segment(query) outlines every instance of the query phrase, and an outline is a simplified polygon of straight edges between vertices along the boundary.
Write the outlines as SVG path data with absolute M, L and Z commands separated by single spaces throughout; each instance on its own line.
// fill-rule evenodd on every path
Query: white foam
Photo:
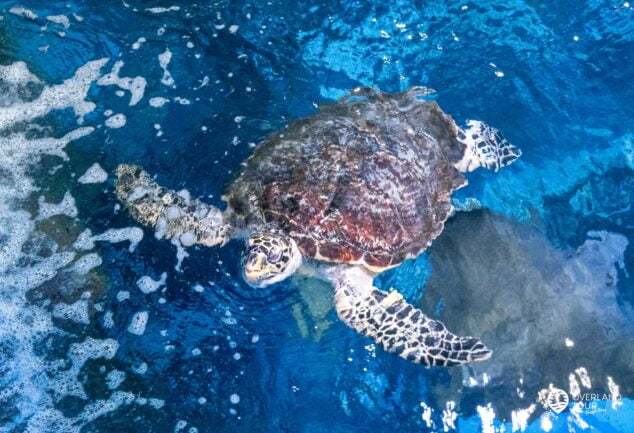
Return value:
M 129 325 L 127 329 L 131 333 L 137 335 L 143 335 L 148 321 L 148 311 L 142 311 L 134 314 Z
M 122 384 L 126 377 L 125 372 L 115 369 L 111 370 L 106 377 L 106 383 L 109 389 L 113 390 L 118 388 Z
M 39 83 L 40 81 L 37 77 L 30 72 L 25 62 L 19 61 L 8 65 L 0 65 L 0 81 L 3 81 L 7 84 L 14 85 L 23 85 L 30 82 Z
M 92 237 L 92 233 L 90 229 L 87 229 L 79 234 L 77 238 L 73 244 L 73 248 L 82 251 L 86 251 L 91 249 L 95 247 Z
M 228 325 L 235 325 L 237 324 L 237 320 L 233 317 L 224 317 L 220 319 L 222 322 Z M 227 313 L 229 313 L 229 311 L 224 312 Z
M 110 128 L 116 129 L 125 126 L 126 122 L 126 116 L 123 114 L 119 113 L 107 118 L 105 122 L 105 125 Z
M 78 377 L 82 368 L 88 360 L 101 359 L 112 359 L 116 353 L 119 347 L 119 343 L 113 339 L 106 339 L 102 340 L 88 337 L 82 342 L 71 345 L 67 355 L 71 362 L 71 368 L 60 373 L 56 384 L 55 392 L 60 395 L 69 396 L 75 396 L 84 399 L 88 399 L 82 384 Z
M 101 257 L 96 253 L 91 253 L 83 256 L 78 259 L 73 266 L 73 270 L 80 275 L 85 275 L 91 270 L 101 265 L 102 261 Z
M 166 98 L 162 97 L 154 97 L 149 100 L 149 105 L 156 108 L 161 107 L 170 101 Z
M 147 41 L 148 40 L 144 37 L 139 37 L 136 42 L 135 41 L 132 45 L 132 49 L 134 50 L 138 50 L 141 46 L 141 45 Z
M 68 17 L 64 15 L 52 15 L 46 17 L 47 20 L 61 25 L 65 28 L 68 29 L 70 26 L 70 21 Z
M 181 105 L 190 105 L 191 103 L 191 101 L 189 99 L 180 97 L 176 96 L 178 97 L 174 97 L 174 101 L 180 104 Z
M 93 128 L 86 127 L 77 129 L 60 138 L 53 138 L 27 139 L 24 134 L 19 133 L 0 138 L 0 166 L 3 171 L 1 197 L 0 202 L 5 199 L 16 200 L 23 200 L 36 189 L 32 184 L 29 174 L 29 167 L 39 161 L 39 156 L 43 154 L 55 155 L 67 160 L 63 149 L 70 141 L 78 139 L 92 132 Z M 0 123 L 5 111 L 0 109 Z M 0 215 L 9 215 L 10 211 L 0 212 Z M 3 254 L 0 254 L 0 262 L 2 259 Z
M 181 7 L 177 6 L 171 6 L 167 8 L 163 7 L 158 7 L 146 8 L 145 10 L 155 14 L 158 14 L 173 11 L 179 11 Z
M 122 61 L 116 61 L 111 72 L 104 75 L 97 81 L 98 85 L 103 86 L 116 85 L 122 89 L 130 91 L 131 95 L 129 105 L 132 106 L 136 105 L 143 97 L 147 83 L 147 81 L 142 76 L 137 76 L 133 78 L 127 77 L 120 77 L 119 74 L 124 62 Z
M 148 367 L 147 363 L 143 362 L 138 365 L 139 366 L 134 366 L 132 367 L 132 371 L 140 375 L 142 375 L 146 373 L 148 369 Z
M 128 405 L 134 402 L 135 398 L 134 394 L 126 392 L 115 392 L 106 400 L 97 400 L 87 405 L 79 416 L 75 418 L 74 422 L 81 421 L 87 423 L 93 421 L 98 418 L 115 410 L 123 405 Z
M 143 238 L 143 230 L 137 227 L 125 227 L 127 228 L 110 229 L 103 233 L 91 237 L 90 241 L 106 241 L 112 243 L 117 243 L 125 241 L 130 241 L 129 251 L 133 252 L 136 247 Z M 81 246 L 90 245 L 90 242 L 85 242 L 87 243 Z
M 4 108 L 0 111 L 0 130 L 16 123 L 32 120 L 43 116 L 54 110 L 72 107 L 81 122 L 84 115 L 94 110 L 95 103 L 84 101 L 92 82 L 98 78 L 100 69 L 107 63 L 108 59 L 104 58 L 99 60 L 89 62 L 77 70 L 74 76 L 61 84 L 49 87 L 45 87 L 39 97 L 29 102 L 19 102 Z
M 86 171 L 78 180 L 79 183 L 86 184 L 102 183 L 106 181 L 108 176 L 107 172 L 97 163 L 92 164 Z
M 231 394 L 230 398 L 230 402 L 233 404 L 238 404 L 240 402 L 240 398 L 239 395 L 234 393 L 235 394 Z
M 28 82 L 39 82 L 22 62 L 0 68 L 0 81 L 6 90 L 2 96 L 3 107 L 0 111 L 0 129 L 6 130 L 0 136 L 0 264 L 0 338 L 1 344 L 9 343 L 11 350 L 3 355 L 3 384 L 1 392 L 6 411 L 13 413 L 12 418 L 22 423 L 8 428 L 29 432 L 57 431 L 61 433 L 82 431 L 86 424 L 124 404 L 130 404 L 140 399 L 129 393 L 114 392 L 105 400 L 91 401 L 77 416 L 69 416 L 54 409 L 61 399 L 71 396 L 87 398 L 79 375 L 89 359 L 113 359 L 119 345 L 116 340 L 87 338 L 71 345 L 65 357 L 58 359 L 45 359 L 33 349 L 48 344 L 51 335 L 62 337 L 69 331 L 62 332 L 54 326 L 53 313 L 61 319 L 85 323 L 89 320 L 88 295 L 73 303 L 54 301 L 50 308 L 40 306 L 42 302 L 34 302 L 26 295 L 29 291 L 50 281 L 60 272 L 84 272 L 100 260 L 96 254 L 87 254 L 76 260 L 76 253 L 58 245 L 43 232 L 37 231 L 38 226 L 29 213 L 21 208 L 25 199 L 37 190 L 31 177 L 33 167 L 40 162 L 41 155 L 48 154 L 67 159 L 64 148 L 69 142 L 91 133 L 94 128 L 77 128 L 59 138 L 46 137 L 48 129 L 36 124 L 29 132 L 29 137 L 37 132 L 38 138 L 27 138 L 26 134 L 9 131 L 19 122 L 24 122 L 45 116 L 52 110 L 71 108 L 80 116 L 93 109 L 95 105 L 84 100 L 92 81 L 98 78 L 100 69 L 106 59 L 87 63 L 76 71 L 75 75 L 58 85 L 46 86 L 35 100 L 25 101 L 18 87 Z M 78 238 L 77 245 L 83 247 L 92 242 L 90 232 L 86 231 Z M 145 399 L 159 409 L 165 403 L 157 399 Z M 45 244 L 47 253 L 40 256 L 38 245 Z M 52 286 L 46 293 L 55 293 L 57 286 Z M 108 325 L 108 311 L 104 316 L 104 324 Z M 14 13 L 20 14 L 23 8 L 14 8 Z M 43 202 L 44 209 L 50 204 Z M 95 312 L 100 310 L 95 303 Z M 71 336 L 76 341 L 78 336 Z
M 182 272 L 181 265 L 182 267 L 183 260 L 187 257 L 189 257 L 189 253 L 186 252 L 185 249 L 178 239 L 174 238 L 172 238 L 171 243 L 177 248 L 176 257 L 177 258 L 177 262 L 175 266 L 175 270 L 178 272 Z
M 113 312 L 109 310 L 104 314 L 103 319 L 103 324 L 104 328 L 109 329 L 113 327 L 114 325 Z
M 33 12 L 30 10 L 23 7 L 13 7 L 8 11 L 11 13 L 20 16 L 22 16 L 29 19 L 34 20 L 38 18 L 38 15 Z
M 76 254 L 69 252 L 63 252 L 54 254 L 27 268 L 7 269 L 13 272 L 7 272 L 3 282 L 3 287 L 12 287 L 27 290 L 37 287 L 53 278 L 57 273 L 57 271 L 71 263 Z M 9 301 L 10 297 L 5 300 Z
M 148 294 L 153 292 L 159 289 L 163 285 L 164 285 L 166 281 L 167 273 L 163 272 L 159 280 L 154 280 L 148 276 L 143 276 L 136 281 L 137 286 L 144 294 Z
M 78 323 L 85 324 L 89 324 L 90 320 L 88 310 L 88 301 L 90 297 L 90 292 L 84 292 L 79 300 L 72 304 L 59 303 L 54 306 L 52 314 L 54 317 L 72 321 Z
M 123 290 L 118 292 L 116 297 L 117 299 L 117 301 L 121 302 L 130 298 L 130 292 L 128 291 L 123 291 Z
M 148 404 L 156 409 L 161 409 L 165 404 L 164 400 L 155 398 L 152 398 L 148 399 Z
M 47 203 L 44 197 L 40 196 L 38 200 L 39 210 L 38 219 L 40 220 L 47 219 L 56 215 L 64 215 L 73 218 L 77 216 L 78 212 L 75 203 L 75 201 L 70 192 L 66 192 L 61 202 L 57 203 Z
M 210 76 L 205 75 L 202 80 L 203 81 L 199 81 L 201 84 L 195 89 L 199 89 L 208 85 L 210 80 L 209 77 Z
M 167 47 L 164 53 L 159 54 L 158 58 L 160 67 L 163 71 L 163 76 L 160 82 L 167 86 L 174 86 L 174 80 L 171 74 L 167 68 L 172 58 L 172 52 Z

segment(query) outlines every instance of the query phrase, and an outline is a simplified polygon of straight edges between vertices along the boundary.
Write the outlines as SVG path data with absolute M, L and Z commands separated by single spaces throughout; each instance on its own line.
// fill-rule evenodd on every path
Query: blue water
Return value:
M 23 64 L 34 77 L 0 75 L 0 217 L 4 228 L 0 230 L 0 431 L 163 432 L 351 432 L 502 431 L 569 431 L 634 432 L 634 332 L 633 319 L 634 161 L 634 8 L 621 1 L 362 2 L 348 1 L 168 2 L 118 1 L 0 1 L 0 65 Z M 437 89 L 436 100 L 459 123 L 478 118 L 500 129 L 525 154 L 517 163 L 497 173 L 477 171 L 469 175 L 470 185 L 456 194 L 457 199 L 476 198 L 482 208 L 456 214 L 429 252 L 378 278 L 378 286 L 396 288 L 458 332 L 480 336 L 495 351 L 492 361 L 463 368 L 427 370 L 385 353 L 338 321 L 330 303 L 331 288 L 301 277 L 264 289 L 250 289 L 240 278 L 240 243 L 235 241 L 222 248 L 191 248 L 179 267 L 176 247 L 146 231 L 140 243 L 98 241 L 82 250 L 74 241 L 88 228 L 93 235 L 137 224 L 117 206 L 111 176 L 118 163 L 139 163 L 171 189 L 184 189 L 214 205 L 256 143 L 291 119 L 315 113 L 316 105 L 333 101 L 360 84 L 395 92 L 419 84 Z M 40 114 L 21 117 L 9 108 L 24 106 L 33 114 L 44 93 L 74 76 L 80 68 L 101 58 L 104 65 L 86 80 L 85 94 L 76 86 L 52 97 Z M 594 393 L 581 406 L 573 400 L 559 416 L 538 402 L 538 393 L 551 385 L 569 392 Z M 121 86 L 97 84 L 120 61 L 119 77 L 142 77 L 147 84 L 138 102 Z M 96 162 L 108 175 L 106 182 L 83 184 L 79 179 Z M 145 295 L 136 285 L 143 275 L 158 281 L 165 272 L 165 284 Z M 68 158 L 37 141 L 62 137 L 77 130 L 63 147 Z M 40 203 L 61 203 L 68 192 L 75 203 L 51 216 Z M 138 312 L 147 312 L 147 324 L 140 336 L 128 327 Z

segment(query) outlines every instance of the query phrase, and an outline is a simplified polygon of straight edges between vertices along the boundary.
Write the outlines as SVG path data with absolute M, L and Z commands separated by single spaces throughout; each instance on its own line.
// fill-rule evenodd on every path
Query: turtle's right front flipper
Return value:
M 176 193 L 160 186 L 150 178 L 149 174 L 138 166 L 125 164 L 117 166 L 115 185 L 117 197 L 128 209 L 132 217 L 144 225 L 155 228 L 157 238 L 178 239 L 183 246 L 188 246 L 199 243 L 208 246 L 223 244 L 228 240 L 232 228 L 224 221 L 222 212 L 215 207 L 205 204 L 198 200 L 191 200 Z
M 388 352 L 396 352 L 400 357 L 427 366 L 453 366 L 490 359 L 492 352 L 478 338 L 458 336 L 448 331 L 442 323 L 427 316 L 420 310 L 406 302 L 401 294 L 395 291 L 388 293 L 375 288 L 372 284 L 372 276 L 360 267 L 350 267 L 340 266 L 326 270 L 325 274 L 335 287 L 335 306 L 340 319 L 361 334 L 372 338 Z

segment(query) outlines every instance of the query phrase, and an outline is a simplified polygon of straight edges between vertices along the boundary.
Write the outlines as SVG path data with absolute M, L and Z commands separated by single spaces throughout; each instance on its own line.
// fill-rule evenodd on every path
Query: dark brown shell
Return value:
M 355 96 L 324 107 L 314 116 L 290 122 L 284 131 L 273 134 L 258 146 L 228 191 L 229 204 L 248 227 L 254 228 L 263 225 L 285 232 L 294 239 L 305 256 L 327 261 L 364 264 L 371 269 L 378 270 L 397 265 L 425 250 L 441 232 L 451 210 L 450 197 L 452 191 L 466 184 L 466 180 L 452 164 L 461 159 L 466 147 L 456 139 L 458 130 L 453 120 L 442 112 L 435 102 L 416 99 L 413 91 L 396 94 L 381 94 L 368 89 L 357 89 Z

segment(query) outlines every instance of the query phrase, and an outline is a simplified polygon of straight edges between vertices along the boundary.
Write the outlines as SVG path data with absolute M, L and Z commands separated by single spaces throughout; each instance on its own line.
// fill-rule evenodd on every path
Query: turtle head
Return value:
M 293 273 L 300 266 L 302 259 L 301 253 L 295 242 L 290 238 L 283 235 L 267 233 L 255 233 L 248 239 L 245 253 L 243 259 L 243 275 L 246 282 L 253 287 L 262 288 L 285 279 Z

